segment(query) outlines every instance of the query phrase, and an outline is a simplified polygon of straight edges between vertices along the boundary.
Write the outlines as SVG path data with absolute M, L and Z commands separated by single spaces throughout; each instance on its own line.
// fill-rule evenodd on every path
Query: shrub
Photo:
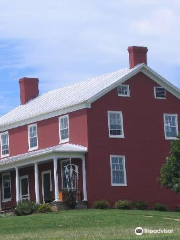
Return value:
M 18 203 L 16 207 L 15 207 L 13 212 L 14 212 L 15 215 L 21 216 L 25 215 L 29 215 L 37 211 L 37 210 L 39 206 L 39 204 L 37 204 L 34 202 L 29 201 L 27 200 L 28 201 L 18 202 Z
M 168 209 L 166 205 L 159 203 L 155 203 L 154 208 L 152 209 L 159 211 L 167 211 Z
M 115 201 L 115 205 L 114 208 L 119 209 L 127 209 L 127 210 L 131 209 L 131 202 L 127 200 L 120 200 L 116 202 Z
M 103 200 L 101 201 L 95 201 L 93 205 L 94 208 L 97 209 L 108 209 L 109 208 L 109 204 L 108 201 Z
M 176 206 L 175 208 L 175 212 L 180 212 L 180 206 Z
M 52 212 L 52 211 L 51 207 L 49 203 L 44 203 L 46 204 L 41 204 L 38 208 L 38 212 L 41 213 Z
M 146 210 L 148 207 L 148 203 L 144 201 L 137 201 L 133 203 L 133 205 L 134 209 L 141 210 Z
M 76 191 L 69 190 L 67 194 L 67 204 L 70 208 L 74 209 L 75 208 L 77 204 L 76 199 Z

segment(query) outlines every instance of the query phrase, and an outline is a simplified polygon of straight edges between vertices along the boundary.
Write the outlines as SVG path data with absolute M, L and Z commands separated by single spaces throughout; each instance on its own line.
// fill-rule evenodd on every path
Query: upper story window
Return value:
M 154 92 L 155 98 L 160 99 L 166 99 L 166 90 L 162 87 L 154 87 Z
M 1 134 L 1 157 L 9 156 L 9 136 L 8 132 L 5 132 Z
M 10 173 L 6 173 L 2 174 L 2 195 L 3 199 L 1 200 L 6 201 L 10 201 L 11 199 L 11 182 Z
M 69 117 L 70 116 L 66 115 L 59 118 L 59 131 L 60 139 L 60 143 L 64 142 L 68 142 L 69 140 Z
M 38 137 L 37 128 L 37 124 L 31 124 L 33 125 L 29 125 L 28 128 L 28 136 L 29 146 L 29 150 L 33 150 L 38 149 Z
M 108 121 L 109 133 L 109 137 L 114 138 L 122 138 L 124 137 L 123 124 L 123 119 L 122 112 L 118 111 L 108 111 Z
M 168 139 L 175 139 L 177 137 L 178 133 L 178 123 L 177 114 L 164 114 L 164 124 L 165 138 Z
M 127 186 L 126 172 L 125 163 L 125 156 L 116 156 L 112 155 L 110 158 L 111 164 L 111 185 L 114 186 Z
M 129 97 L 130 95 L 129 85 L 122 85 L 118 86 L 118 96 Z

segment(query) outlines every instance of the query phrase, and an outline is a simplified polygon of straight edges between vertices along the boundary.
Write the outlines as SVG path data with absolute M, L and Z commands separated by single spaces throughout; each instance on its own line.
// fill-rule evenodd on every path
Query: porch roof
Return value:
M 18 155 L 10 157 L 7 157 L 0 160 L 0 168 L 5 165 L 8 164 L 20 161 L 25 160 L 32 158 L 41 156 L 52 153 L 65 153 L 69 152 L 74 153 L 86 153 L 88 148 L 80 145 L 65 143 L 67 144 L 63 144 L 47 148 L 34 151 L 23 154 Z

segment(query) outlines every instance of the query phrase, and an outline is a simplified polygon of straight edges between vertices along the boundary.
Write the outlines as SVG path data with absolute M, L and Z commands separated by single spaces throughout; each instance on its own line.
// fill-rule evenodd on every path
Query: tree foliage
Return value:
M 160 171 L 160 176 L 158 179 L 161 185 L 167 188 L 172 189 L 172 191 L 176 192 L 176 193 L 180 192 L 180 134 L 177 138 L 177 140 L 172 141 L 171 144 L 171 149 L 170 154 L 166 163 L 167 164 L 163 164 Z

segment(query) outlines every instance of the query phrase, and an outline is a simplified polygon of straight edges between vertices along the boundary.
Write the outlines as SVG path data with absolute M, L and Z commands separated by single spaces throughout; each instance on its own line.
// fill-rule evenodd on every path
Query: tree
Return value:
M 161 185 L 177 193 L 180 192 L 180 134 L 177 138 L 177 140 L 172 141 L 171 144 L 171 150 L 167 161 L 166 164 L 163 164 L 160 171 L 160 176 L 157 180 L 159 181 Z

